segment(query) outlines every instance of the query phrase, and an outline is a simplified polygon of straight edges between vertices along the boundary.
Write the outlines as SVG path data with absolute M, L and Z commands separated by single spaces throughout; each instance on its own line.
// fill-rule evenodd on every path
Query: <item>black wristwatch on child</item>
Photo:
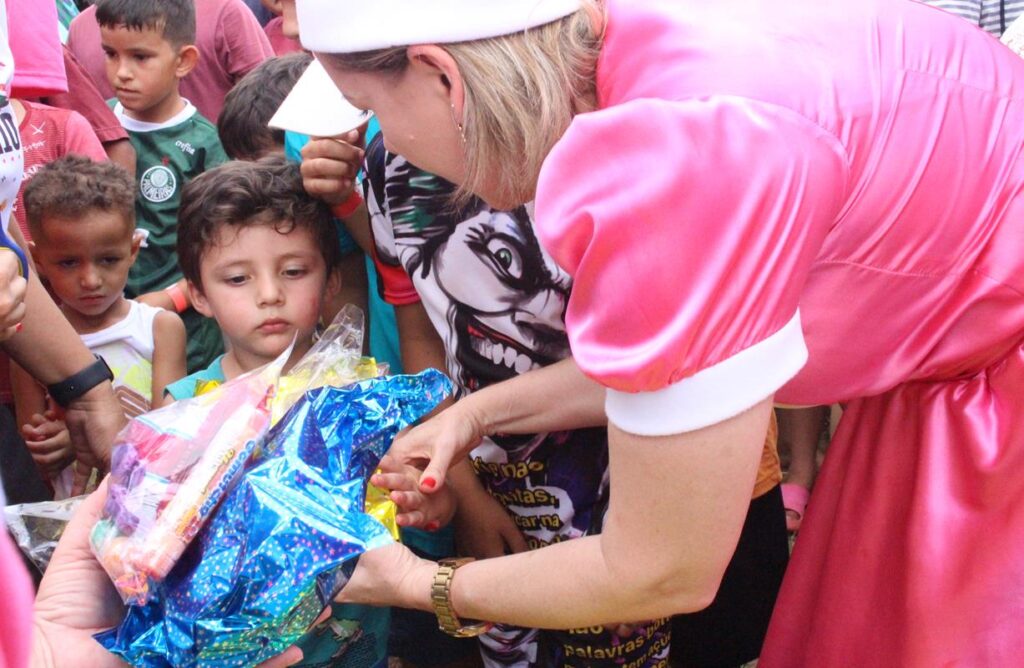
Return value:
M 77 373 L 61 381 L 48 386 L 47 390 L 51 398 L 62 407 L 66 408 L 73 402 L 104 381 L 113 381 L 114 375 L 105 361 L 101 356 L 95 355 L 96 361 Z

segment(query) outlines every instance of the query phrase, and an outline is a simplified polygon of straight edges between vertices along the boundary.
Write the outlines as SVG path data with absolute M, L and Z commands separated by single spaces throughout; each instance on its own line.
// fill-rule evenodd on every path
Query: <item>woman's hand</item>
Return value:
M 371 484 L 390 491 L 389 498 L 398 506 L 399 512 L 395 519 L 399 526 L 420 528 L 429 531 L 434 531 L 450 523 L 456 510 L 455 497 L 448 488 L 427 496 L 419 488 L 420 470 L 412 466 L 399 463 L 389 455 L 382 459 L 379 466 L 380 472 L 371 477 Z
M 40 585 L 34 608 L 34 633 L 32 653 L 32 668 L 62 668 L 66 666 L 88 666 L 92 668 L 118 667 L 127 665 L 96 642 L 92 636 L 96 633 L 118 625 L 124 614 L 124 607 L 108 576 L 92 553 L 89 542 L 89 535 L 101 512 L 107 493 L 107 482 L 103 481 L 99 489 L 84 501 L 64 532 Z M 281 668 L 302 660 L 302 651 L 293 646 L 280 655 L 261 664 L 259 668 Z
M 88 536 L 99 515 L 106 497 L 106 482 L 84 501 L 64 532 L 40 585 L 34 608 L 34 623 L 33 666 L 55 667 L 77 665 L 99 668 L 126 665 L 99 645 L 92 635 L 117 625 L 124 614 L 123 605 L 109 578 L 91 552 Z
M 435 562 L 419 558 L 407 547 L 399 543 L 374 549 L 360 555 L 358 564 L 351 578 L 336 598 L 339 603 L 353 603 L 377 606 L 395 606 L 412 609 L 432 610 L 429 596 L 433 577 L 437 569 Z
M 27 280 L 20 275 L 21 265 L 15 253 L 6 248 L 0 248 L 0 341 L 5 340 L 15 334 L 25 316 L 26 308 L 24 303 L 27 289 Z
M 474 414 L 468 397 L 457 402 L 450 407 L 416 427 L 401 433 L 395 440 L 388 455 L 399 463 L 410 465 L 423 470 L 419 478 L 419 489 L 426 494 L 433 494 L 443 486 L 449 468 L 456 462 L 464 460 L 486 434 L 482 420 Z

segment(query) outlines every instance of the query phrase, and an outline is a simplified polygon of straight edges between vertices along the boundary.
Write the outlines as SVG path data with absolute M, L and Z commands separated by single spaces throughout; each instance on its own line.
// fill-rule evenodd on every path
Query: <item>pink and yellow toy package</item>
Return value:
M 101 518 L 90 535 L 94 552 L 126 602 L 140 605 L 147 601 L 153 581 L 162 581 L 209 517 L 261 443 L 270 425 L 270 406 L 281 370 L 291 350 L 269 366 L 220 386 L 207 393 L 133 419 L 120 434 L 113 450 L 108 497 Z

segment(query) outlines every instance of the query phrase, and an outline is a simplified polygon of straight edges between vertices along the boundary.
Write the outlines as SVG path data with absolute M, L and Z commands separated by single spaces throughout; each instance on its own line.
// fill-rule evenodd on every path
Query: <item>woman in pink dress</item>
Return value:
M 431 609 L 430 590 L 459 617 L 561 629 L 700 609 L 711 599 L 738 535 L 771 405 L 846 404 L 845 414 L 811 502 L 762 656 L 762 666 L 865 666 L 1012 665 L 1024 650 L 1024 359 L 1024 62 L 977 29 L 938 10 L 905 0 L 716 0 L 609 0 L 602 4 L 572 0 L 452 0 L 444 2 L 297 0 L 301 36 L 351 103 L 376 112 L 391 150 L 501 207 L 536 200 L 537 232 L 543 244 L 576 281 L 566 318 L 574 356 L 587 376 L 608 388 L 612 501 L 603 535 L 443 571 L 396 546 L 366 555 L 344 595 L 347 599 Z M 396 446 L 404 460 L 430 459 L 420 483 L 426 493 L 440 488 L 447 465 L 473 445 L 452 431 L 408 438 Z

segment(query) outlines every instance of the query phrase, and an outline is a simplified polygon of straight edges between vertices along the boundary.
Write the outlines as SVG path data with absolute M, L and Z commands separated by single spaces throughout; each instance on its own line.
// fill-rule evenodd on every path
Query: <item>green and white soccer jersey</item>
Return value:
M 182 278 L 176 251 L 177 233 L 177 216 L 182 189 L 192 178 L 228 160 L 214 126 L 189 103 L 180 113 L 163 123 L 147 123 L 128 117 L 120 103 L 112 100 L 111 107 L 128 134 L 137 156 L 136 171 L 138 186 L 136 201 L 136 225 L 146 238 L 129 275 L 125 293 L 132 298 L 150 292 L 163 289 Z M 188 366 L 190 370 L 205 368 L 223 349 L 221 334 L 215 322 L 190 310 L 182 315 L 188 334 Z

